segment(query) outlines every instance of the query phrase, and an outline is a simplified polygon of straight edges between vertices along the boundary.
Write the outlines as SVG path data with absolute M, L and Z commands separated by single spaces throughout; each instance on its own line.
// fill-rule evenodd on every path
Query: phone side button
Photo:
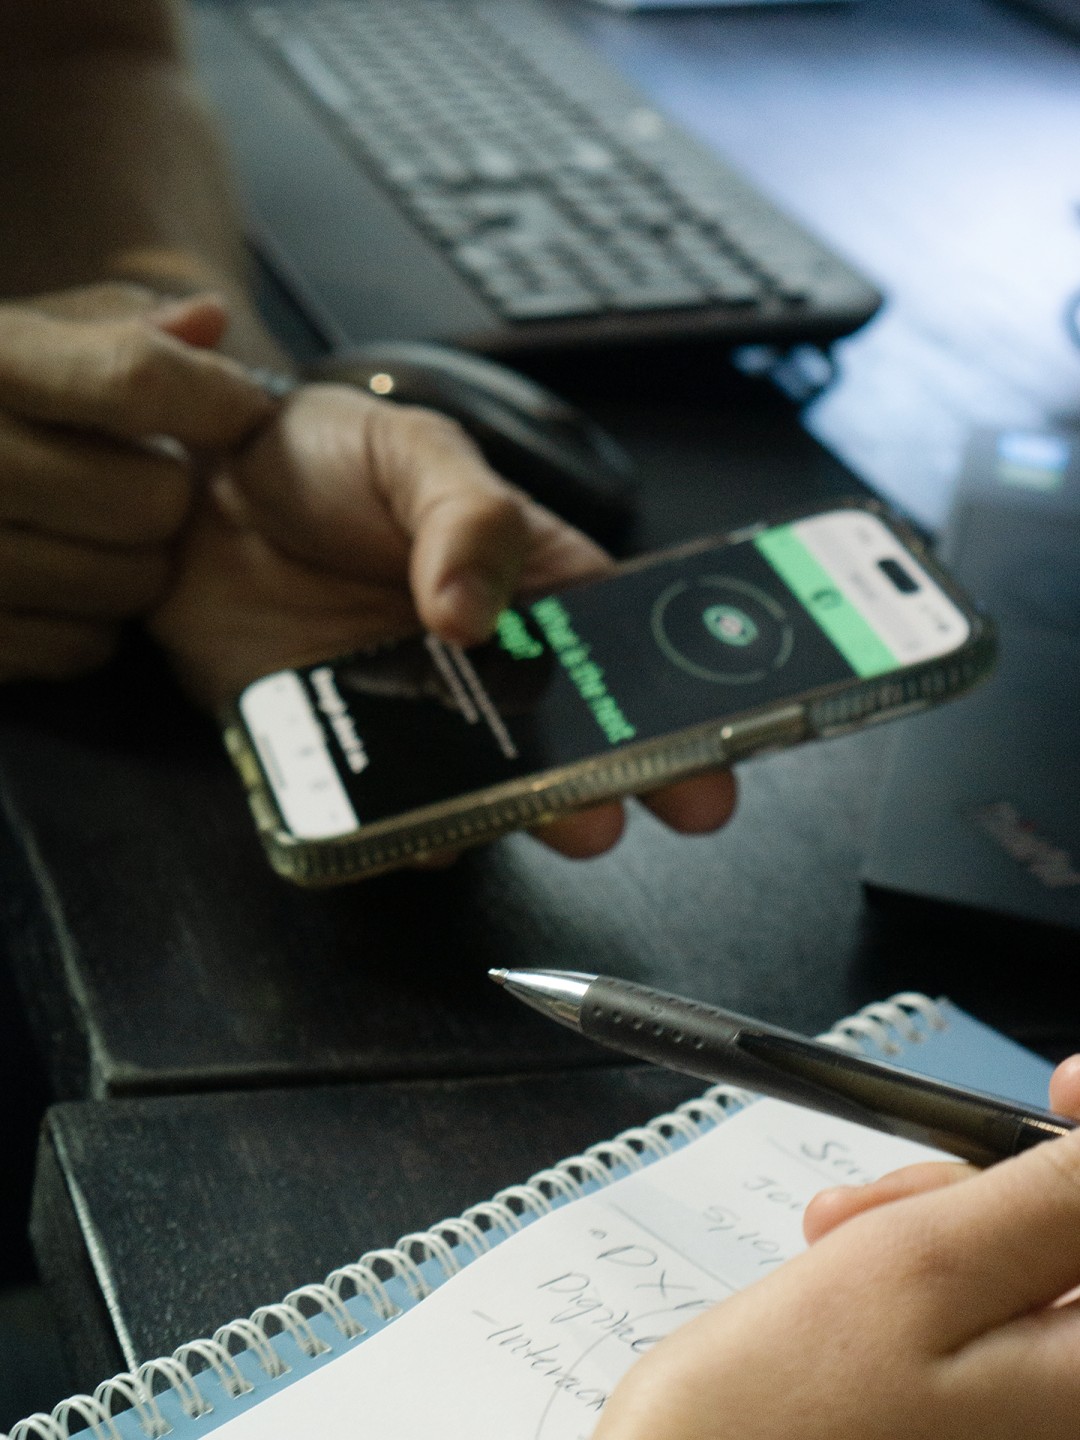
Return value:
M 786 748 L 806 738 L 809 733 L 803 706 L 796 705 L 725 725 L 720 732 L 726 758 L 736 759 L 766 751 Z

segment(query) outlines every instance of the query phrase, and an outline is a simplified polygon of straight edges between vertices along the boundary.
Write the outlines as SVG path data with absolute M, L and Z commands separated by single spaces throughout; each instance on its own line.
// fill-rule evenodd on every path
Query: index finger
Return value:
M 896 1201 L 925 1193 L 972 1178 L 980 1172 L 964 1162 L 933 1161 L 909 1165 L 868 1183 L 832 1187 L 819 1192 L 808 1202 L 803 1218 L 803 1232 L 808 1244 L 813 1244 L 857 1215 Z
M 940 1338 L 942 1350 L 955 1348 L 999 1325 L 1054 1303 L 1080 1280 L 1080 1133 L 1079 1129 L 994 1166 L 963 1183 L 889 1207 L 882 1222 L 890 1226 L 889 1245 L 895 1255 L 909 1255 L 932 1315 L 928 1332 Z
M 165 434 L 194 449 L 214 449 L 237 444 L 273 414 L 275 403 L 241 365 L 220 354 L 184 343 L 139 316 L 96 321 L 66 319 L 11 305 L 0 311 L 0 405 L 30 420 L 102 432 L 121 439 L 138 439 Z

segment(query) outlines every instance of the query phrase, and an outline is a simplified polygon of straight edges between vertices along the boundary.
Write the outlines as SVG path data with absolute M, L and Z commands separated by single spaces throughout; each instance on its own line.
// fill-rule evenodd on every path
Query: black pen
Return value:
M 520 1000 L 583 1035 L 632 1056 L 713 1082 L 725 1082 L 826 1113 L 951 1153 L 984 1167 L 1076 1128 L 1073 1122 L 1058 1115 L 926 1077 L 715 1007 L 614 978 L 569 970 L 489 970 L 490 977 Z

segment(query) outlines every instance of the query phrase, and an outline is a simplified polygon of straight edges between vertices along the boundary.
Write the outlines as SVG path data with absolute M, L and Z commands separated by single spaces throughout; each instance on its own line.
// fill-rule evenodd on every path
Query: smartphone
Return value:
M 654 789 L 670 781 L 751 755 L 915 711 L 964 691 L 990 672 L 995 651 L 992 629 L 908 528 L 873 503 L 853 502 L 698 541 L 625 564 L 601 579 L 524 600 L 501 614 L 492 640 L 464 651 L 429 635 L 307 667 L 268 675 L 246 688 L 224 718 L 225 740 L 247 788 L 255 818 L 274 868 L 299 884 L 327 885 L 381 872 L 440 851 L 466 847 L 600 801 Z

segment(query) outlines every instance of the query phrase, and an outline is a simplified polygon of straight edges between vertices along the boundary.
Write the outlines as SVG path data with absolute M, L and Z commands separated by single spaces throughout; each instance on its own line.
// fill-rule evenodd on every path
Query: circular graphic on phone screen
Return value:
M 675 665 L 698 678 L 716 683 L 745 684 L 765 679 L 769 673 L 785 665 L 793 649 L 794 632 L 784 607 L 770 594 L 749 582 L 724 575 L 707 575 L 674 582 L 659 595 L 652 608 L 651 627 L 658 646 Z

